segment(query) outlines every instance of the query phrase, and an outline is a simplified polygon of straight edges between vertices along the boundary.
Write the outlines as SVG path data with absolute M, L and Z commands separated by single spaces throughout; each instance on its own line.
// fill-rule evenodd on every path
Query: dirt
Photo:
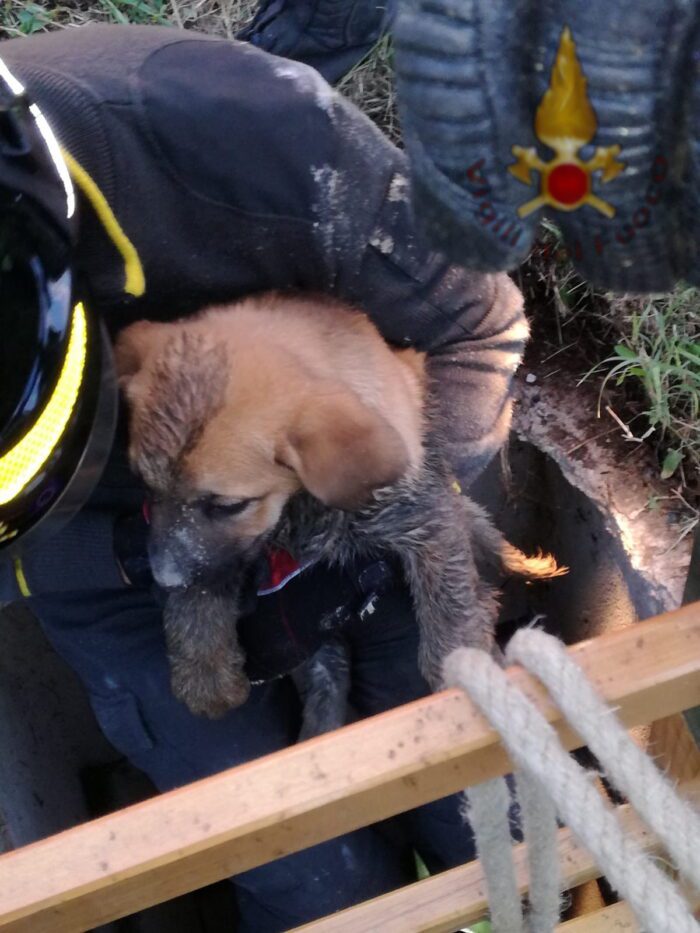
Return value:
M 645 412 L 649 404 L 638 380 L 630 379 L 619 385 L 611 379 L 601 393 L 606 368 L 597 373 L 590 372 L 612 354 L 621 337 L 619 325 L 606 297 L 594 292 L 553 254 L 544 240 L 536 244 L 530 257 L 513 276 L 525 295 L 526 310 L 531 326 L 531 338 L 524 363 L 525 371 L 538 372 L 540 384 L 553 379 L 580 398 L 580 421 L 589 423 L 591 437 L 603 432 L 606 444 L 615 455 L 615 462 L 622 470 L 629 469 L 630 460 L 637 459 L 642 474 L 652 482 L 656 479 L 654 495 L 668 497 L 679 491 L 687 505 L 677 498 L 668 510 L 669 521 L 681 523 L 697 516 L 700 505 L 700 479 L 689 470 L 665 482 L 660 479 L 661 466 L 666 452 L 663 439 L 654 431 L 640 443 L 625 438 L 624 424 L 633 436 L 641 438 L 650 427 Z M 585 446 L 570 453 L 579 459 L 586 458 Z M 619 422 L 608 412 L 611 408 Z
M 537 359 L 537 348 L 529 356 L 517 379 L 517 398 L 514 415 L 514 430 L 519 437 L 530 442 L 554 460 L 568 482 L 587 496 L 600 513 L 607 531 L 619 542 L 631 575 L 641 593 L 640 603 L 648 606 L 651 613 L 680 605 L 689 561 L 692 535 L 682 536 L 688 516 L 669 484 L 660 480 L 655 453 L 647 444 L 625 441 L 619 426 L 608 416 L 597 418 L 597 388 L 588 384 L 579 385 L 573 362 L 563 361 L 556 373 L 548 363 Z

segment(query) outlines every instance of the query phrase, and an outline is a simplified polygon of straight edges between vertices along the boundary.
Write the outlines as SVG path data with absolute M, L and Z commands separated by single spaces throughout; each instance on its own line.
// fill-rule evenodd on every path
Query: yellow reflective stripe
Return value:
M 67 150 L 63 149 L 61 151 L 73 181 L 78 186 L 90 203 L 105 231 L 123 259 L 125 270 L 125 280 L 124 291 L 136 297 L 143 295 L 145 291 L 145 276 L 138 252 L 124 232 L 103 193 L 90 175 Z
M 14 562 L 15 574 L 20 592 L 23 597 L 27 598 L 31 596 L 31 592 L 29 588 L 20 557 L 15 557 Z
M 0 545 L 15 538 L 19 534 L 18 529 L 9 527 L 6 522 L 0 520 Z
M 34 424 L 14 447 L 0 458 L 0 505 L 6 504 L 18 495 L 32 480 L 47 460 L 60 440 L 76 403 L 84 372 L 87 340 L 87 330 L 85 314 L 82 304 L 77 304 L 74 309 L 69 341 L 65 359 L 56 385 L 48 402 Z

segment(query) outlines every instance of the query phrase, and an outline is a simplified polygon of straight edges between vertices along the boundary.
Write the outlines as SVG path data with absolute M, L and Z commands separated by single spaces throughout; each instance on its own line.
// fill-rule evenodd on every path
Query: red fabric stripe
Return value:
M 277 549 L 268 552 L 269 583 L 265 588 L 276 588 L 285 581 L 285 579 L 300 568 L 300 564 L 285 550 Z

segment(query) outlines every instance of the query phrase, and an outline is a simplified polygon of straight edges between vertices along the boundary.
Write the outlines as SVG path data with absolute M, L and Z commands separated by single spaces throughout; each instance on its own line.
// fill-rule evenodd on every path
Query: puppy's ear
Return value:
M 343 390 L 326 394 L 306 404 L 277 450 L 277 461 L 295 470 L 304 487 L 327 506 L 353 511 L 369 501 L 372 491 L 397 481 L 408 467 L 409 459 L 405 443 L 394 427 L 376 411 L 368 407 L 352 392 Z
M 119 384 L 123 390 L 127 388 L 131 380 L 141 369 L 148 355 L 162 346 L 165 339 L 163 325 L 146 321 L 139 321 L 127 327 L 118 335 L 114 348 L 115 365 Z

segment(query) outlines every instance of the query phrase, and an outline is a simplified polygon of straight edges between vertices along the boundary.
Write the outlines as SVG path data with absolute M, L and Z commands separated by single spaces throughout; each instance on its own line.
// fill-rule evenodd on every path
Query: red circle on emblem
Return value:
M 577 165 L 564 163 L 554 168 L 548 176 L 547 187 L 552 198 L 563 204 L 574 204 L 584 198 L 589 189 L 589 179 L 587 173 Z

